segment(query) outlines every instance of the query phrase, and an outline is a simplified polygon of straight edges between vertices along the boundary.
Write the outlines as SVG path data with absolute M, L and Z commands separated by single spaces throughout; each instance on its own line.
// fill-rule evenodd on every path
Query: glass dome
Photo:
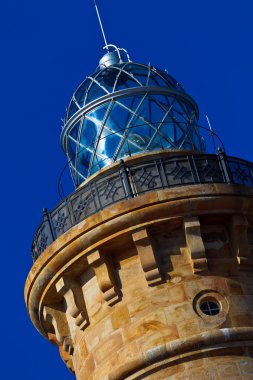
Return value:
M 86 78 L 74 94 L 69 106 L 61 138 L 62 145 L 69 159 L 71 171 L 74 182 L 78 185 L 88 177 L 102 168 L 124 157 L 143 152 L 165 149 L 204 150 L 204 142 L 199 133 L 197 125 L 198 115 L 198 107 L 192 98 L 186 94 L 182 86 L 166 72 L 144 64 L 126 62 L 112 65 L 99 70 L 94 74 Z
M 69 119 L 81 108 L 104 95 L 124 89 L 147 86 L 154 86 L 169 87 L 184 92 L 183 87 L 172 77 L 164 71 L 159 70 L 151 66 L 150 66 L 130 62 L 122 64 L 117 64 L 100 71 L 86 78 L 84 82 L 79 87 L 73 96 L 67 112 L 67 120 Z

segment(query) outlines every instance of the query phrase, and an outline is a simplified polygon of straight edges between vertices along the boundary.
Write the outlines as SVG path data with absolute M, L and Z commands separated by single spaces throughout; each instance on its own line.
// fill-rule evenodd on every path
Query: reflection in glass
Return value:
M 69 107 L 67 117 L 71 117 L 79 110 L 83 108 L 83 113 L 79 111 L 81 119 L 75 123 L 70 121 L 70 125 L 63 137 L 67 141 L 66 148 L 71 164 L 71 170 L 74 181 L 77 185 L 84 181 L 87 177 L 104 167 L 121 158 L 143 152 L 165 149 L 185 149 L 203 151 L 205 147 L 204 142 L 200 135 L 197 125 L 197 107 L 185 93 L 183 87 L 172 77 L 168 74 L 151 66 L 132 63 L 124 63 L 115 65 L 99 71 L 85 80 L 75 93 Z M 117 95 L 117 91 L 125 89 L 132 89 L 144 86 L 144 91 L 138 93 L 134 90 L 130 95 L 124 94 Z M 92 102 L 96 104 L 89 111 L 86 106 Z M 109 100 L 103 99 L 105 95 L 110 95 Z M 163 88 L 169 89 L 165 94 Z

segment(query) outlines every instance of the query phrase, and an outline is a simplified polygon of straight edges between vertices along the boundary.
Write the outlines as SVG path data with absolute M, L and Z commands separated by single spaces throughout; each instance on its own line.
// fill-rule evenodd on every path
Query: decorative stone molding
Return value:
M 247 270 L 252 270 L 253 262 L 251 255 L 251 251 L 248 239 L 248 232 L 249 224 L 247 218 L 243 215 L 235 215 L 231 218 L 230 225 L 230 235 L 231 245 L 234 254 L 238 262 L 242 269 Z
M 43 311 L 43 316 L 45 321 L 49 323 L 53 326 L 58 343 L 63 346 L 63 350 L 71 355 L 72 355 L 73 351 L 73 346 L 65 314 L 64 312 L 53 308 L 48 306 L 44 306 Z
M 193 335 L 187 339 L 178 339 L 173 341 L 169 341 L 161 344 L 154 349 L 152 348 L 143 353 L 139 353 L 135 356 L 130 358 L 127 364 L 122 362 L 122 365 L 117 368 L 113 368 L 106 378 L 112 380 L 124 380 L 129 377 L 134 378 L 142 378 L 138 376 L 148 371 L 148 368 L 153 368 L 157 370 L 159 366 L 159 362 L 165 363 L 167 358 L 173 366 L 173 361 L 183 361 L 187 362 L 192 361 L 194 357 L 199 355 L 207 357 L 208 352 L 217 353 L 222 351 L 226 353 L 226 348 L 231 352 L 232 347 L 238 347 L 246 346 L 250 348 L 253 346 L 253 327 L 248 327 L 246 328 L 232 328 L 214 329 L 211 331 L 205 331 L 200 334 Z M 160 378 L 163 379 L 168 379 L 168 376 Z M 185 378 L 187 378 L 187 373 L 185 373 Z M 130 376 L 134 374 L 136 375 L 134 377 Z M 243 377 L 239 377 L 238 379 L 243 379 Z
M 120 299 L 119 295 L 116 289 L 116 282 L 114 277 L 113 268 L 113 263 L 110 255 L 106 256 L 98 250 L 88 256 L 87 260 L 89 265 L 91 265 L 95 273 L 98 283 L 100 289 L 103 294 L 103 299 L 107 302 L 109 306 L 111 306 L 118 302 Z
M 73 365 L 72 356 L 67 352 L 65 350 L 62 344 L 60 347 L 59 345 L 59 352 L 62 359 L 66 365 L 69 370 L 73 373 L 74 373 L 74 369 Z
M 56 284 L 56 288 L 57 292 L 61 294 L 64 298 L 67 306 L 67 309 L 72 317 L 75 319 L 75 323 L 82 331 L 89 325 L 89 321 L 85 303 L 82 291 L 80 286 L 76 282 L 65 279 L 66 278 L 62 277 Z
M 156 261 L 155 254 L 150 237 L 146 228 L 142 228 L 132 233 L 132 237 L 140 259 L 143 270 L 145 274 L 145 277 L 150 287 L 157 284 L 161 282 L 162 278 Z
M 201 235 L 200 222 L 198 217 L 192 217 L 186 218 L 184 220 L 185 231 L 187 246 L 192 262 L 193 272 L 196 274 L 200 273 L 203 271 L 207 270 L 207 260 L 203 240 Z

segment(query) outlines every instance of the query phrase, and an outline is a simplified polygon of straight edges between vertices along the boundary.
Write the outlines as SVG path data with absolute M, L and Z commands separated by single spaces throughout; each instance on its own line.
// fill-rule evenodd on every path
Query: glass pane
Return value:
M 77 102 L 80 106 L 81 108 L 84 104 L 84 101 L 86 96 L 87 90 L 89 87 L 91 83 L 91 81 L 90 79 L 86 79 L 80 87 L 79 87 L 74 95 Z
M 131 96 L 133 97 L 128 97 L 119 99 L 115 102 L 118 104 L 120 104 L 126 108 L 127 108 L 133 111 L 135 111 L 139 105 L 141 100 L 143 99 L 143 96 Z
M 148 79 L 149 75 L 150 69 L 149 67 L 145 67 L 140 65 L 129 65 L 129 68 L 136 79 L 140 82 L 142 86 L 147 86 Z
M 167 149 L 168 147 L 168 142 L 162 138 L 158 131 L 153 137 L 149 144 L 148 149 L 149 151 L 156 150 Z
M 180 112 L 184 113 L 188 119 L 190 119 L 192 115 L 193 111 L 193 109 L 186 103 L 182 101 L 178 101 L 175 106 L 178 110 Z
M 147 97 L 142 104 L 139 110 L 138 109 L 138 114 L 145 120 L 149 122 L 154 122 L 152 123 L 160 122 L 164 116 L 165 114 L 165 112 L 157 103 L 152 97 Z
M 100 126 L 102 123 L 105 117 L 107 111 L 110 106 L 110 102 L 108 103 L 107 103 L 103 106 L 99 107 L 94 110 L 90 112 L 85 116 L 88 120 L 92 121 L 95 125 Z
M 78 110 L 78 107 L 76 105 L 74 101 L 72 101 L 70 105 L 68 110 L 67 119 L 70 119 L 72 115 L 73 116 Z
M 111 162 L 111 160 L 107 157 L 102 157 L 99 155 L 95 155 L 93 163 L 90 174 L 92 174 L 96 172 L 106 166 L 110 164 Z
M 85 119 L 82 130 L 80 142 L 80 146 L 79 150 L 81 150 L 87 146 L 89 146 L 93 145 L 96 139 L 98 127 L 97 125 L 89 120 Z
M 116 91 L 122 90 L 126 88 L 130 88 L 139 87 L 140 85 L 134 77 L 133 78 L 125 73 L 123 72 L 122 72 L 116 85 L 115 90 Z
M 71 160 L 72 160 L 73 164 L 75 164 L 76 155 L 78 150 L 78 146 L 77 137 L 82 124 L 82 121 L 78 121 L 72 129 L 69 134 L 68 139 L 68 155 Z
M 162 108 L 166 110 L 168 110 L 168 108 L 170 108 L 174 101 L 174 99 L 166 96 L 154 94 L 152 94 L 152 99 Z
M 183 125 L 187 125 L 188 124 L 190 120 L 185 118 L 185 116 L 177 112 L 174 112 L 174 117 L 173 119 Z
M 96 79 L 107 91 L 112 92 L 114 86 L 118 76 L 120 72 L 119 69 L 112 67 L 111 68 L 107 68 L 101 71 L 101 72 L 96 78 Z
M 132 153 L 134 153 L 146 150 L 146 148 L 155 132 L 156 131 L 152 127 L 147 124 L 143 124 L 143 122 L 137 118 L 136 118 L 134 122 L 131 126 L 127 135 L 128 145 L 131 152 Z
M 70 159 L 74 162 L 76 154 L 77 149 L 77 145 L 76 142 L 69 138 L 68 141 L 68 154 Z
M 196 126 L 193 126 L 189 125 L 189 133 L 194 146 L 194 149 L 199 150 L 203 149 L 202 148 L 201 143 L 202 141 L 198 130 Z
M 99 158 L 105 160 L 113 158 L 113 157 L 118 146 L 122 138 L 115 134 L 111 134 L 110 136 L 106 136 L 106 138 L 103 133 L 102 135 L 98 145 L 96 152 L 99 156 Z M 100 159 L 99 162 L 101 161 Z
M 120 132 L 118 133 L 123 134 L 128 122 L 128 121 L 133 115 L 132 113 L 121 106 L 120 104 L 114 103 L 114 104 L 111 111 L 109 116 L 105 124 L 104 135 L 110 135 L 115 132 Z
M 152 73 L 149 80 L 149 86 L 155 86 L 166 87 L 170 86 L 171 87 L 170 83 L 169 83 L 166 81 L 156 73 L 153 73 L 152 71 Z
M 82 175 L 79 175 L 79 179 L 81 183 L 84 179 L 82 178 L 87 178 L 88 174 L 89 164 L 92 155 L 91 150 L 84 149 L 82 150 L 81 150 L 78 156 L 77 165 L 77 171 Z
M 86 104 L 87 104 L 107 94 L 107 92 L 101 87 L 95 83 L 93 83 L 90 89 L 89 89 L 85 103 Z

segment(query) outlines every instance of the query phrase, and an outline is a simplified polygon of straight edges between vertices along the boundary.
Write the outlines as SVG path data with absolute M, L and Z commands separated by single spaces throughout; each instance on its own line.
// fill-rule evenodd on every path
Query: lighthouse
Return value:
M 71 97 L 60 138 L 62 147 L 66 154 L 75 190 L 51 210 L 44 210 L 42 221 L 33 238 L 32 249 L 33 264 L 25 285 L 25 298 L 29 315 L 34 325 L 43 336 L 58 347 L 62 359 L 78 380 L 201 379 L 250 379 L 253 375 L 253 272 L 253 164 L 240 158 L 229 156 L 220 142 L 215 143 L 216 136 L 212 129 L 208 131 L 215 150 L 209 151 L 205 128 L 200 126 L 198 105 L 181 83 L 167 72 L 151 65 L 133 61 L 127 50 L 105 43 L 105 50 L 93 73 L 87 76 Z

